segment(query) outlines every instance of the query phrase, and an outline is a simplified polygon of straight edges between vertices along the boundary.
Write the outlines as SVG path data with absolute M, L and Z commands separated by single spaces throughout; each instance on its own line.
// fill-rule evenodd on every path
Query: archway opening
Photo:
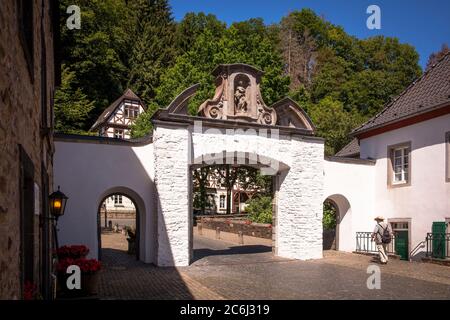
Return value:
M 110 193 L 101 199 L 98 209 L 98 234 L 99 258 L 103 260 L 107 259 L 109 264 L 113 263 L 117 263 L 125 257 L 138 260 L 140 256 L 140 214 L 139 207 L 134 199 L 128 194 L 121 192 Z
M 192 214 L 191 261 L 195 263 L 208 264 L 223 263 L 225 258 L 228 262 L 234 259 L 254 259 L 263 260 L 272 258 L 273 245 L 272 232 L 276 213 L 275 200 L 275 175 L 266 175 L 259 165 L 242 165 L 236 164 L 229 164 L 197 166 L 192 168 L 192 190 L 191 194 Z
M 323 204 L 323 250 L 338 250 L 339 243 L 338 236 L 339 230 L 338 226 L 339 220 L 339 213 L 337 205 L 330 199 L 326 199 Z
M 328 250 L 351 251 L 355 240 L 352 237 L 351 214 L 351 208 L 350 203 L 344 195 L 338 194 L 333 194 L 326 198 L 323 204 L 323 250 Z

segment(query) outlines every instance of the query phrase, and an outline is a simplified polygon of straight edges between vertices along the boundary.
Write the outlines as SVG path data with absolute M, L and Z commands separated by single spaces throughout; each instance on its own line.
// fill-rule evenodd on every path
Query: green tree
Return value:
M 209 199 L 207 193 L 208 178 L 213 168 L 208 166 L 193 170 L 194 192 L 194 207 L 200 207 L 202 213 L 204 216 L 206 207 L 210 206 Z
M 130 10 L 134 28 L 131 33 L 132 51 L 129 61 L 130 66 L 128 86 L 132 88 L 145 103 L 149 104 L 156 94 L 156 89 L 160 84 L 161 77 L 165 70 L 173 64 L 175 56 L 175 24 L 172 19 L 169 5 L 167 0 L 137 0 L 131 6 L 132 10 Z
M 249 215 L 249 217 L 253 222 L 262 223 L 267 223 L 272 224 L 272 199 L 270 196 L 266 196 L 258 197 L 258 196 L 251 199 L 247 202 L 246 210 Z
M 151 117 L 156 109 L 158 109 L 158 105 L 157 105 L 153 102 L 152 102 L 148 105 L 147 106 L 147 110 L 141 114 L 139 116 L 136 120 L 131 126 L 131 137 L 134 138 L 139 138 L 151 133 L 152 128 Z
M 226 28 L 226 24 L 218 20 L 216 16 L 211 14 L 206 15 L 204 12 L 196 13 L 190 12 L 192 13 L 187 13 L 177 26 L 175 35 L 176 47 L 180 54 L 183 54 L 190 51 L 192 44 L 197 41 L 197 37 L 207 30 L 211 33 L 212 39 L 220 40 Z
M 87 95 L 82 92 L 80 88 L 76 86 L 75 72 L 71 71 L 64 65 L 62 67 L 61 85 L 55 94 L 55 106 L 54 110 L 55 114 L 55 130 L 58 132 L 84 134 L 86 133 L 85 129 L 85 125 L 89 116 L 90 111 L 94 108 L 94 103 L 88 99 Z
M 336 214 L 337 216 L 337 211 L 334 205 L 329 202 L 330 201 L 325 201 L 323 204 L 323 229 L 326 230 L 332 230 L 336 228 L 337 223 Z
M 349 142 L 349 132 L 363 121 L 362 117 L 357 112 L 353 111 L 349 112 L 345 111 L 342 103 L 330 97 L 326 97 L 317 104 L 312 105 L 309 111 L 309 114 L 313 122 L 316 126 L 317 132 L 318 135 L 326 139 L 325 144 L 325 155 L 333 155 L 342 148 Z
M 83 124 L 83 130 L 88 130 L 98 116 L 108 104 L 120 96 L 124 90 L 128 77 L 126 63 L 129 50 L 127 46 L 126 26 L 128 19 L 128 8 L 123 0 L 78 0 L 76 4 L 81 7 L 81 29 L 69 30 L 66 25 L 66 8 L 74 2 L 70 0 L 64 0 L 60 2 L 61 18 L 61 42 L 63 62 L 75 75 L 73 79 L 73 87 L 78 88 L 95 104 L 89 117 L 89 121 Z

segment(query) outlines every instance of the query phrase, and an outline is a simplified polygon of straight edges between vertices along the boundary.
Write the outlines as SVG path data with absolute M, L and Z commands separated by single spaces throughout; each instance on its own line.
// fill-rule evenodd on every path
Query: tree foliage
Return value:
M 326 200 L 323 204 L 323 229 L 326 230 L 332 230 L 336 228 L 337 224 L 337 215 L 338 213 L 336 208 L 331 202 L 327 201 Z
M 62 67 L 61 84 L 60 88 L 55 94 L 55 100 L 57 102 L 54 109 L 55 115 L 55 128 L 57 131 L 71 133 L 84 133 L 85 124 L 94 105 L 75 83 L 75 72 L 71 71 L 63 65 Z
M 365 39 L 359 39 L 346 33 L 342 27 L 333 24 L 309 9 L 292 12 L 273 25 L 266 25 L 262 19 L 252 19 L 227 25 L 212 14 L 189 13 L 179 22 L 173 22 L 171 10 L 167 0 L 79 0 L 77 4 L 82 8 L 82 26 L 80 30 L 68 30 L 65 26 L 65 9 L 72 3 L 68 0 L 61 0 L 62 43 L 66 80 L 56 97 L 58 130 L 82 132 L 89 129 L 100 113 L 129 86 L 147 104 L 148 110 L 138 118 L 132 129 L 132 137 L 139 137 L 151 132 L 151 116 L 158 108 L 165 107 L 182 91 L 199 82 L 199 89 L 188 105 L 189 113 L 195 115 L 201 103 L 214 95 L 214 80 L 210 73 L 218 64 L 243 63 L 252 65 L 264 71 L 261 86 L 263 100 L 269 105 L 288 95 L 299 103 L 308 113 L 317 127 L 319 135 L 326 138 L 326 154 L 334 154 L 349 141 L 348 134 L 352 129 L 380 111 L 384 105 L 421 74 L 416 50 L 411 45 L 400 43 L 397 38 L 378 36 Z M 430 56 L 429 65 L 434 64 L 449 48 L 444 46 L 441 51 Z
M 448 44 L 444 43 L 439 51 L 431 54 L 428 59 L 426 67 L 426 70 L 428 70 L 434 65 L 442 58 L 447 54 L 450 52 L 450 48 L 449 48 Z
M 261 197 L 255 197 L 247 202 L 246 210 L 248 213 L 251 221 L 261 223 L 267 223 L 272 224 L 272 198 L 269 196 L 263 196 Z

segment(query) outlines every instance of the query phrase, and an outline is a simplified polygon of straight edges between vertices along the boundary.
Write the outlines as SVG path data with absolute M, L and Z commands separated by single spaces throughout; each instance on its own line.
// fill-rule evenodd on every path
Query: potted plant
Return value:
M 84 258 L 88 255 L 89 251 L 89 249 L 84 245 L 72 245 L 70 246 L 63 246 L 57 249 L 56 252 L 59 260 L 62 260 L 67 258 L 76 259 Z
M 101 263 L 95 259 L 86 259 L 86 256 L 90 250 L 85 246 L 66 246 L 58 249 L 57 252 L 59 261 L 56 266 L 59 288 L 62 294 L 69 297 L 77 297 L 87 295 L 93 295 L 97 293 L 97 289 L 99 274 L 100 269 L 101 271 Z M 67 280 L 70 274 L 67 274 L 67 268 L 72 265 L 76 265 L 80 268 L 81 274 L 81 290 L 69 290 L 66 285 Z
M 130 228 L 132 227 L 127 227 L 126 230 L 126 235 L 128 243 L 128 249 L 127 253 L 130 254 L 135 254 L 136 248 L 136 234 L 135 229 Z
M 97 290 L 99 278 L 99 272 L 101 269 L 101 264 L 98 260 L 94 259 L 78 259 L 76 264 L 80 267 L 82 274 L 81 283 L 82 291 L 87 295 L 92 295 L 97 294 Z

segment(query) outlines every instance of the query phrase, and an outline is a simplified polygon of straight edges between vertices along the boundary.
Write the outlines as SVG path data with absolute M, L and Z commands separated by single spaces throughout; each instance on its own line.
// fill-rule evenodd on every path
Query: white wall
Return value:
M 450 114 L 388 132 L 361 140 L 361 158 L 371 158 L 377 160 L 375 170 L 375 213 L 383 215 L 388 218 L 411 218 L 411 227 L 410 250 L 420 242 L 424 240 L 427 232 L 431 232 L 432 221 L 443 221 L 450 216 L 450 183 L 445 181 L 445 133 L 450 131 Z M 387 188 L 387 146 L 411 141 L 411 186 L 392 188 Z
M 60 245 L 69 244 L 85 244 L 91 249 L 90 257 L 98 257 L 98 245 L 97 218 L 98 208 L 102 200 L 110 194 L 121 192 L 132 198 L 136 201 L 140 215 L 140 259 L 146 262 L 154 262 L 156 237 L 156 220 L 154 206 L 155 191 L 153 181 L 154 172 L 153 165 L 153 144 L 141 147 L 134 147 L 119 145 L 92 143 L 55 141 L 54 172 L 54 187 L 60 185 L 61 189 L 69 198 L 64 216 L 59 219 L 59 237 Z
M 201 130 L 197 127 L 191 129 L 192 146 L 191 151 L 191 163 L 195 164 L 202 156 L 222 153 L 225 150 L 232 153 L 236 152 L 240 153 L 240 157 L 260 155 L 262 161 L 272 161 L 269 165 L 273 166 L 278 174 L 278 179 L 277 215 L 274 227 L 275 237 L 275 253 L 282 257 L 300 259 L 322 258 L 322 222 L 323 174 L 323 159 L 324 145 L 323 140 L 299 136 L 290 136 L 264 135 L 264 131 L 259 132 L 226 130 L 214 128 L 202 128 Z
M 375 215 L 374 207 L 375 187 L 374 182 L 375 166 L 369 164 L 338 161 L 332 161 L 326 160 L 324 163 L 324 196 L 323 200 L 330 199 L 335 202 L 338 207 L 340 218 L 340 223 L 338 226 L 338 250 L 350 252 L 356 250 L 356 232 L 363 232 L 372 231 L 374 226 L 373 219 Z

